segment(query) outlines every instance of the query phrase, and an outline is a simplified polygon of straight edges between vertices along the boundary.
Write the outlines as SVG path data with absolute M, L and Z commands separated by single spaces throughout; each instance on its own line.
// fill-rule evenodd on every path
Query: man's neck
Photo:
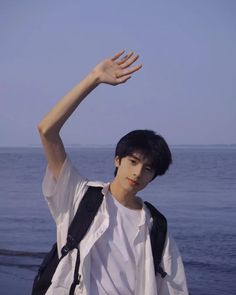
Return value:
M 115 178 L 111 183 L 109 189 L 113 197 L 120 203 L 124 206 L 128 208 L 138 210 L 142 209 L 142 205 L 140 201 L 136 196 L 137 195 L 128 192 L 122 188 Z

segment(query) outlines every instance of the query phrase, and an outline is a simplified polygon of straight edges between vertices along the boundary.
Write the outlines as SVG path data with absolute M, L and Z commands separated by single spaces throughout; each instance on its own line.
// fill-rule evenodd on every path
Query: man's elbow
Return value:
M 58 131 L 53 129 L 54 128 L 51 128 L 45 124 L 42 120 L 37 126 L 38 131 L 41 137 L 49 138 L 53 138 L 58 136 L 59 134 L 59 132 Z
M 37 126 L 38 131 L 40 135 L 41 136 L 45 136 L 46 138 L 47 134 L 48 136 L 49 130 L 45 125 L 46 124 L 43 124 L 42 120 Z

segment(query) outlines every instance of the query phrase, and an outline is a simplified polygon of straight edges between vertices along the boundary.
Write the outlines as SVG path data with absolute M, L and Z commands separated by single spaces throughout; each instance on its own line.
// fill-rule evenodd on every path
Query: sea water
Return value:
M 165 176 L 159 177 L 152 182 L 146 189 L 140 192 L 140 196 L 156 205 L 167 218 L 169 228 L 179 247 L 183 258 L 189 288 L 191 295 L 236 295 L 236 150 L 236 146 L 172 146 L 173 163 Z M 55 226 L 42 194 L 41 185 L 46 166 L 46 162 L 41 148 L 0 148 L 0 295 L 25 295 L 30 294 L 33 280 L 40 262 L 55 240 Z M 114 170 L 113 162 L 114 149 L 109 147 L 76 147 L 67 149 L 69 156 L 82 175 L 94 180 L 112 181 Z

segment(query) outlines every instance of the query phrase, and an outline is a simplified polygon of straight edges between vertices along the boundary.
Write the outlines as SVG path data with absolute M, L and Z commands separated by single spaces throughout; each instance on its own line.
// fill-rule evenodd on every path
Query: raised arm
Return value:
M 131 76 L 131 74 L 143 67 L 140 65 L 132 66 L 134 62 L 138 59 L 138 55 L 136 55 L 131 52 L 122 57 L 125 51 L 123 50 L 116 54 L 111 58 L 106 59 L 100 63 L 78 84 L 61 99 L 41 121 L 38 125 L 38 128 L 50 170 L 56 180 L 58 178 L 60 171 L 66 157 L 65 149 L 61 138 L 59 134 L 62 127 L 66 121 L 78 106 L 92 90 L 96 88 L 100 83 L 104 83 L 112 85 L 117 85 L 126 82 Z

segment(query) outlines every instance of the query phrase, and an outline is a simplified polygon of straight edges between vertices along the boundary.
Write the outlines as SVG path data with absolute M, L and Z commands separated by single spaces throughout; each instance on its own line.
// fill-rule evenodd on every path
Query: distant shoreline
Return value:
M 236 148 L 236 144 L 170 144 L 169 146 L 172 148 Z M 107 144 L 103 145 L 97 144 L 68 144 L 64 146 L 67 148 L 97 148 L 95 149 L 99 148 L 103 149 L 104 148 L 115 148 L 115 145 L 113 144 Z M 42 149 L 42 146 L 40 145 L 27 145 L 25 146 L 0 146 L 0 149 L 35 149 Z

